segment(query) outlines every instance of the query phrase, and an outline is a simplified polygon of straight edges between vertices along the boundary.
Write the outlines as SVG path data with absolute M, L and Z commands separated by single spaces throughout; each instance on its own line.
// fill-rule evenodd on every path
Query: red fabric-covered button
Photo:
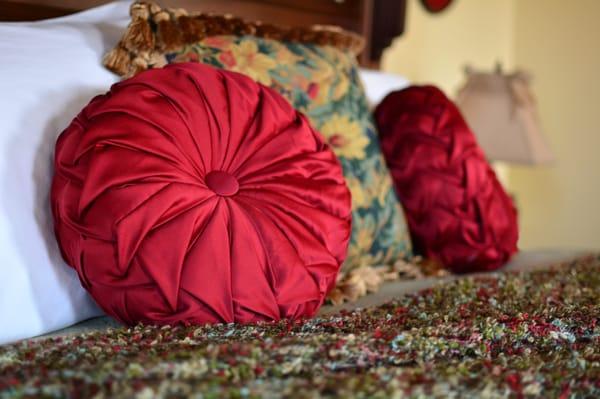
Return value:
M 239 188 L 239 184 L 236 178 L 230 174 L 226 172 L 220 171 L 214 171 L 207 174 L 205 179 L 207 187 L 209 188 L 218 195 L 223 196 L 233 196 L 238 192 Z

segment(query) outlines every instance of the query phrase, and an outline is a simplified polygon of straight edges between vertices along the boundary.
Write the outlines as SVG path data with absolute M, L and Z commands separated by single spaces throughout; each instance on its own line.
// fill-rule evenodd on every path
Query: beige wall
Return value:
M 509 68 L 513 63 L 513 0 L 457 0 L 446 10 L 439 14 L 431 14 L 426 12 L 418 0 L 409 0 L 407 7 L 406 33 L 398 38 L 385 53 L 382 60 L 382 69 L 402 74 L 413 82 L 422 83 L 433 83 L 439 86 L 449 94 L 454 94 L 463 81 L 463 68 L 468 63 L 477 68 L 492 68 L 498 61 Z
M 414 82 L 433 82 L 453 96 L 462 81 L 462 67 L 466 62 L 481 68 L 491 68 L 497 59 L 509 67 L 516 65 L 531 71 L 534 77 L 533 89 L 538 99 L 541 119 L 548 138 L 558 158 L 556 166 L 535 168 L 509 167 L 509 189 L 516 197 L 520 213 L 521 233 L 520 248 L 600 248 L 600 129 L 600 24 L 597 20 L 600 13 L 600 0 L 458 0 L 445 12 L 436 16 L 428 15 L 416 0 L 409 0 L 406 34 L 397 40 L 384 56 L 383 69 L 403 74 Z
M 518 0 L 515 9 L 515 58 L 518 64 L 530 70 L 535 78 L 533 85 L 538 101 L 542 123 L 558 159 L 554 168 L 510 168 L 510 189 L 516 193 L 521 215 L 522 235 L 521 246 L 528 247 L 600 248 L 600 25 L 597 20 L 600 13 L 600 0 Z

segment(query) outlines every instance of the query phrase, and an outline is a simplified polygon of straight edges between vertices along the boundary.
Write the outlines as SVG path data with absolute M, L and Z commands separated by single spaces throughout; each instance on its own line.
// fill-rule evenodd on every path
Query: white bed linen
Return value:
M 361 69 L 360 74 L 369 104 L 372 108 L 376 107 L 385 97 L 385 96 L 393 91 L 403 89 L 409 86 L 409 81 L 402 76 L 396 74 L 379 71 L 377 70 Z
M 116 43 L 128 19 L 129 2 L 118 2 L 67 17 L 32 23 L 0 23 L 0 344 L 52 331 L 101 313 L 80 285 L 76 273 L 63 262 L 54 238 L 51 215 L 48 199 L 52 170 L 52 161 L 55 138 L 92 97 L 107 90 L 118 78 L 101 66 L 101 55 Z

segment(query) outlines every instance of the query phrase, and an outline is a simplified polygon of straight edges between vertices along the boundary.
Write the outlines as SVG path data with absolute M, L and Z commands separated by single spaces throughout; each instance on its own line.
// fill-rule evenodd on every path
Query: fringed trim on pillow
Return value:
M 428 277 L 444 277 L 450 274 L 442 265 L 429 259 L 424 259 L 417 256 L 408 261 L 400 260 L 396 261 L 392 266 L 364 266 L 353 269 L 345 273 L 340 273 L 336 286 L 329 294 L 327 298 L 332 304 L 337 305 L 346 302 L 353 302 L 362 297 L 378 291 L 383 283 L 387 281 L 406 280 L 416 280 Z
M 259 21 L 251 22 L 230 15 L 198 14 L 189 15 L 184 9 L 164 9 L 151 1 L 139 1 L 132 4 L 130 9 L 131 21 L 124 35 L 115 48 L 105 55 L 103 62 L 108 69 L 122 76 L 131 76 L 150 67 L 158 67 L 167 63 L 163 52 L 168 52 L 211 36 L 228 35 L 250 35 L 262 38 L 291 42 L 310 43 L 325 46 L 331 46 L 358 55 L 364 47 L 364 40 L 360 35 L 332 26 L 317 25 L 306 28 L 292 28 L 266 24 Z

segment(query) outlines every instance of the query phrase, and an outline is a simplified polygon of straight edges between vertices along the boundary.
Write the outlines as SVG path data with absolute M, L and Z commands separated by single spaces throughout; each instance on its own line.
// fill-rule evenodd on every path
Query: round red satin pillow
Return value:
M 173 65 L 145 72 L 113 86 L 109 93 L 94 98 L 61 135 L 56 145 L 55 168 L 51 199 L 57 238 L 66 262 L 77 270 L 81 282 L 104 311 L 124 323 L 194 323 L 266 321 L 313 316 L 333 287 L 350 238 L 350 196 L 337 158 L 303 116 L 294 110 L 280 95 L 242 75 L 195 63 Z
M 454 272 L 466 272 L 496 269 L 508 261 L 511 255 L 516 252 L 518 236 L 517 213 L 512 201 L 501 186 L 472 133 L 455 105 L 437 88 L 429 86 L 414 86 L 388 95 L 376 109 L 375 116 L 379 130 L 382 149 L 394 179 L 395 187 L 406 213 L 415 249 L 421 254 L 439 261 Z

